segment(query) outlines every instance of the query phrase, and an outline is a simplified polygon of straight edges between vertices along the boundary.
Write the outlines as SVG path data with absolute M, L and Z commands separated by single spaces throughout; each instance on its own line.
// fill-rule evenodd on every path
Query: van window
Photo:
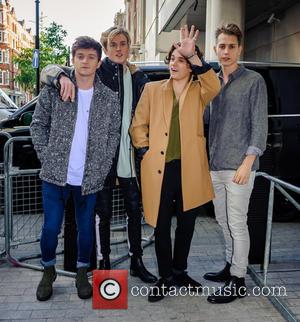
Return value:
M 278 108 L 277 114 L 300 114 L 300 103 L 299 99 L 300 79 L 300 69 L 292 68 L 282 68 L 274 69 L 276 68 L 270 70 L 270 77 L 274 86 L 276 94 L 276 101 Z

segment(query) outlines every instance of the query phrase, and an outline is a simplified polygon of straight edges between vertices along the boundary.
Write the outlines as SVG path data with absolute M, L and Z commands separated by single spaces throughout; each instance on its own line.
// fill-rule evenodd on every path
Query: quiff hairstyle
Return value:
M 238 45 L 240 46 L 241 44 L 243 35 L 240 29 L 237 25 L 233 23 L 229 23 L 221 26 L 217 28 L 215 33 L 216 43 L 219 35 L 223 33 L 223 34 L 236 36 L 238 41 Z
M 101 34 L 100 42 L 104 48 L 106 50 L 107 50 L 108 40 L 110 40 L 110 41 L 116 36 L 120 34 L 124 35 L 126 37 L 128 45 L 130 46 L 131 42 L 131 39 L 129 33 L 125 28 L 121 27 L 113 26 L 108 29 Z
M 92 38 L 87 36 L 81 36 L 76 38 L 74 43 L 72 45 L 72 50 L 71 48 L 72 56 L 74 59 L 77 50 L 80 49 L 93 49 L 97 52 L 98 60 L 100 60 L 102 55 L 102 48 L 100 43 Z

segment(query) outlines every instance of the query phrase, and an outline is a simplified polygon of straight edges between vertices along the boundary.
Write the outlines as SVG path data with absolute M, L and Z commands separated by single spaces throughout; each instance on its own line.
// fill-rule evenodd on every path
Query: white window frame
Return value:
M 9 60 L 10 56 L 9 53 L 10 55 L 9 50 L 10 49 L 7 49 L 5 55 L 5 63 L 8 64 L 9 64 Z
M 10 75 L 9 71 L 3 71 L 3 84 L 5 85 L 9 85 L 10 81 L 10 79 L 9 81 Z
M 8 33 L 5 31 L 3 31 L 3 43 L 8 43 Z

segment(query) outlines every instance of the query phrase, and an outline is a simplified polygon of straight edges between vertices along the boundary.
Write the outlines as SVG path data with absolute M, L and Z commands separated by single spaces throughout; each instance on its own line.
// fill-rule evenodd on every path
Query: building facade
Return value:
M 160 60 L 164 58 L 173 41 L 179 41 L 179 27 L 184 24 L 193 24 L 201 31 L 197 44 L 204 51 L 206 59 L 211 60 L 216 59 L 213 47 L 215 43 L 214 31 L 221 23 L 233 22 L 238 24 L 244 32 L 244 50 L 242 59 L 252 61 L 300 63 L 300 5 L 299 0 L 287 0 L 283 1 L 273 0 L 263 1 L 257 0 L 142 0 L 126 0 L 126 26 L 134 37 L 134 30 L 142 35 L 139 43 L 140 51 L 144 53 L 143 60 Z
M 18 83 L 14 80 L 18 72 L 18 66 L 13 63 L 13 57 L 17 56 L 20 52 L 21 48 L 34 48 L 34 37 L 31 33 L 30 29 L 26 28 L 25 21 L 18 21 L 15 10 L 10 4 L 9 0 L 0 0 L 0 88 L 19 106 L 28 100 L 27 94 L 24 94 Z
M 163 60 L 173 40 L 179 40 L 179 30 L 172 30 L 171 32 L 159 31 L 159 24 L 158 15 L 159 9 L 163 2 L 163 0 L 125 0 L 125 27 L 129 30 L 132 40 L 132 45 L 133 51 L 132 60 L 141 61 L 150 61 Z

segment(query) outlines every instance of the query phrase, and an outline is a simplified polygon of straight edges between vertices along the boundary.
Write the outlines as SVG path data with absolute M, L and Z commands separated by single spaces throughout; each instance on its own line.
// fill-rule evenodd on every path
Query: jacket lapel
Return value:
M 192 78 L 186 85 L 181 95 L 180 94 L 179 105 L 179 116 L 181 112 L 182 111 L 186 95 L 187 95 L 188 90 L 191 85 L 192 81 Z
M 173 92 L 172 81 L 170 78 L 163 86 L 163 111 L 165 123 L 167 131 L 169 130 L 171 117 L 172 113 L 173 103 Z

